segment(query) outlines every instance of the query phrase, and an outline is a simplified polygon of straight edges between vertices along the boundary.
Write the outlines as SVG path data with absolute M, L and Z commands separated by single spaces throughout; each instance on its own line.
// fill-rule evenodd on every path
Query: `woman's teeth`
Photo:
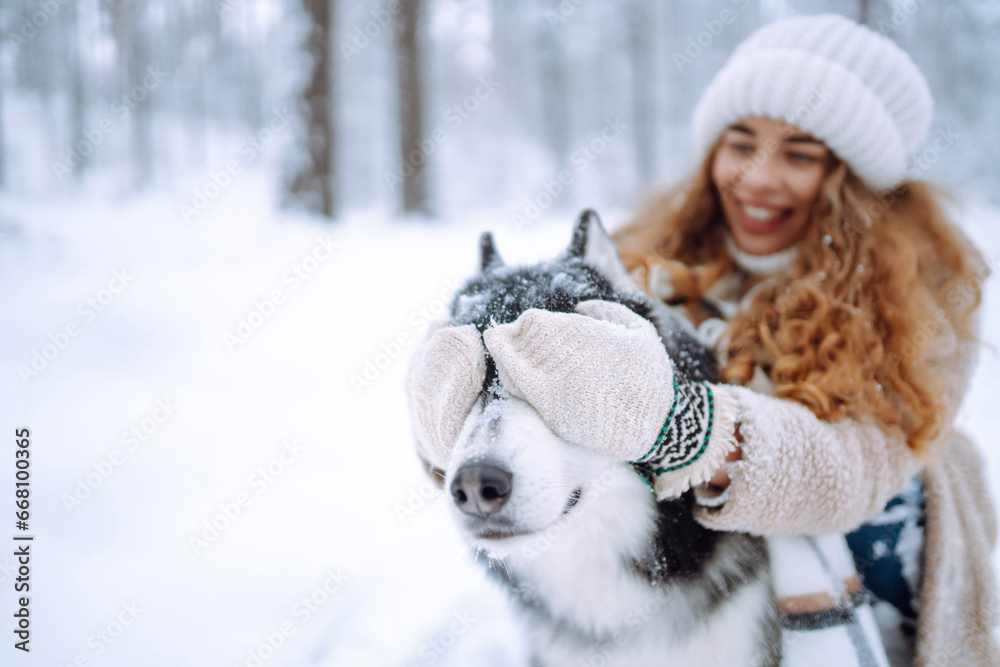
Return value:
M 782 210 L 744 205 L 743 209 L 747 216 L 753 219 L 764 221 L 776 219 L 782 214 Z

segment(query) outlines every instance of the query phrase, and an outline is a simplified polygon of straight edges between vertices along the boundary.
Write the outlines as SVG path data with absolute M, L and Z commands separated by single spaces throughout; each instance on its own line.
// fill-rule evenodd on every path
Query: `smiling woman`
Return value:
M 888 39 L 839 16 L 795 17 L 765 26 L 749 37 L 709 85 L 695 111 L 692 129 L 705 157 L 691 181 L 651 201 L 616 237 L 624 262 L 639 286 L 686 314 L 716 354 L 739 405 L 736 433 L 740 446 L 706 483 L 696 485 L 698 520 L 708 527 L 767 535 L 788 650 L 810 665 L 821 664 L 817 637 L 833 630 L 798 613 L 821 597 L 834 601 L 826 611 L 845 610 L 858 581 L 848 576 L 802 588 L 812 551 L 798 549 L 791 540 L 823 533 L 845 533 L 850 550 L 833 540 L 816 549 L 818 573 L 834 562 L 854 563 L 865 587 L 875 595 L 880 634 L 893 666 L 936 664 L 947 649 L 949 664 L 994 665 L 998 654 L 992 635 L 995 580 L 989 558 L 996 530 L 994 507 L 984 489 L 978 450 L 953 424 L 976 359 L 975 313 L 987 264 L 941 206 L 941 194 L 929 183 L 904 179 L 906 159 L 919 148 L 930 124 L 932 104 L 926 82 L 909 57 Z M 882 647 L 857 647 L 857 664 L 874 664 L 865 655 Z
M 975 317 L 986 263 L 946 213 L 933 186 L 906 178 L 906 159 L 920 147 L 931 121 L 932 103 L 926 82 L 909 57 L 889 39 L 838 15 L 795 17 L 764 26 L 744 42 L 707 88 L 694 112 L 693 130 L 705 157 L 691 181 L 653 200 L 615 236 L 624 265 L 613 284 L 625 294 L 634 284 L 662 302 L 615 315 L 612 294 L 587 293 L 558 308 L 508 307 L 518 295 L 547 282 L 541 272 L 513 275 L 497 268 L 497 317 L 484 317 L 478 329 L 461 316 L 437 338 L 437 354 L 412 372 L 411 401 L 427 419 L 422 454 L 449 465 L 450 489 L 467 522 L 498 521 L 534 472 L 558 468 L 575 446 L 641 467 L 660 506 L 682 499 L 667 544 L 682 557 L 698 553 L 698 541 L 675 529 L 688 519 L 708 541 L 745 534 L 765 536 L 782 636 L 767 638 L 772 664 L 818 667 L 938 665 L 997 665 L 995 583 L 990 556 L 997 529 L 977 447 L 953 423 L 976 357 Z M 582 488 L 570 518 L 597 504 L 588 485 L 542 480 L 525 510 L 535 531 L 561 519 L 573 489 Z M 721 382 L 692 373 L 689 350 L 669 350 L 673 336 L 642 320 L 665 306 L 690 321 L 681 327 L 720 369 Z M 553 458 L 503 478 L 477 447 L 504 441 L 501 414 L 522 425 L 505 441 L 517 456 L 539 455 L 544 441 Z M 632 605 L 626 585 L 590 597 L 597 574 L 586 574 L 584 590 L 548 592 L 569 611 L 598 610 L 607 621 L 616 604 Z M 648 502 L 627 494 L 614 522 L 593 528 L 602 547 L 637 539 L 628 526 Z M 533 586 L 550 586 L 596 553 L 596 546 L 562 552 Z M 468 424 L 454 418 L 493 396 L 495 405 Z M 591 269 L 615 252 L 575 253 Z M 731 660 L 678 658 L 676 664 L 734 664 Z M 561 266 L 552 285 L 576 284 Z M 721 625 L 734 632 L 751 626 L 739 618 Z M 601 572 L 613 571 L 622 559 L 608 556 Z M 578 655 L 544 664 L 579 664 Z M 473 503 L 470 489 L 491 490 Z M 474 468 L 458 475 L 465 454 Z M 671 636 L 665 620 L 656 640 Z M 627 665 L 664 663 L 629 659 Z
M 756 255 L 766 255 L 786 248 L 799 240 L 806 229 L 830 161 L 830 152 L 820 140 L 782 121 L 764 117 L 749 117 L 729 126 L 724 133 L 712 165 L 712 178 L 718 189 L 727 225 L 734 241 L 743 251 Z

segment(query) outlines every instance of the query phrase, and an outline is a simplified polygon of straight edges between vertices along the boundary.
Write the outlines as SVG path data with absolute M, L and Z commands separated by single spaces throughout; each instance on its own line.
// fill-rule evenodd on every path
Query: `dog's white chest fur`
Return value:
M 637 667 L 644 665 L 748 665 L 759 652 L 756 625 L 745 621 L 756 616 L 772 594 L 764 580 L 745 586 L 715 613 L 694 623 L 687 601 L 677 588 L 653 586 L 627 566 L 628 559 L 641 560 L 649 548 L 650 537 L 655 531 L 656 512 L 648 490 L 633 471 L 622 465 L 578 454 L 572 463 L 590 480 L 576 508 L 540 533 L 522 538 L 504 548 L 505 558 L 494 566 L 505 568 L 517 582 L 520 599 L 532 600 L 556 620 L 554 633 L 550 624 L 538 624 L 532 612 L 525 615 L 525 629 L 531 636 L 538 657 L 545 666 L 614 665 Z

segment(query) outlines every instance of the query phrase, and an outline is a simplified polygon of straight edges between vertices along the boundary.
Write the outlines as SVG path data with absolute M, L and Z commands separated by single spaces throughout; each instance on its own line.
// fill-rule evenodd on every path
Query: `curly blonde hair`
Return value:
M 788 280 L 763 285 L 750 304 L 729 323 L 727 357 L 721 374 L 724 381 L 747 384 L 759 366 L 775 385 L 774 395 L 802 403 L 822 419 L 870 417 L 883 426 L 901 426 L 910 447 L 920 453 L 938 435 L 946 409 L 941 385 L 928 370 L 922 352 L 939 326 L 950 325 L 960 338 L 973 339 L 968 319 L 980 303 L 983 258 L 946 216 L 939 201 L 943 194 L 924 181 L 907 181 L 888 194 L 875 192 L 833 156 Z M 668 270 L 673 279 L 674 302 L 696 302 L 734 265 L 725 244 L 726 228 L 720 201 L 710 173 L 718 143 L 688 183 L 648 201 L 632 221 L 614 235 L 627 269 L 648 276 L 655 264 Z

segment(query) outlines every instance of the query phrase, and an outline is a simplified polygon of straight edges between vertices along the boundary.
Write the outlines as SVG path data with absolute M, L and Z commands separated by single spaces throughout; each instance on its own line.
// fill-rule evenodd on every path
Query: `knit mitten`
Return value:
M 432 324 L 424 341 L 413 357 L 409 370 L 406 387 L 417 448 L 420 456 L 438 468 L 446 469 L 455 443 L 465 420 L 478 397 L 485 379 L 485 354 L 478 331 L 471 324 L 452 328 L 447 320 L 439 320 Z
M 724 387 L 688 381 L 673 365 L 653 324 L 622 305 L 602 300 L 579 303 L 575 313 L 560 313 L 531 309 L 522 314 L 516 321 L 488 329 L 482 338 L 495 361 L 500 380 L 510 393 L 530 404 L 555 435 L 618 459 L 638 463 L 653 473 L 658 498 L 672 497 L 709 480 L 735 446 L 736 404 Z

